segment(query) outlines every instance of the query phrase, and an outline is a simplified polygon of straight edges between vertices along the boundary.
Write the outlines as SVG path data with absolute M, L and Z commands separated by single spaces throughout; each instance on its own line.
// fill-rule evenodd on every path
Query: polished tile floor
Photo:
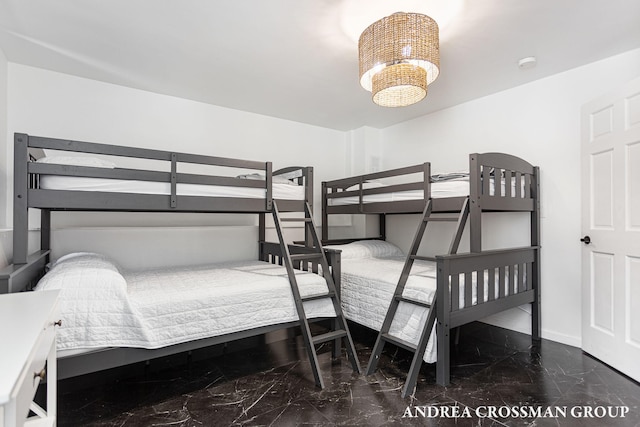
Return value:
M 320 358 L 325 386 L 324 390 L 316 389 L 299 336 L 267 344 L 255 339 L 174 357 L 59 382 L 59 426 L 385 426 L 389 425 L 476 426 L 640 426 L 640 385 L 632 381 L 575 348 L 543 340 L 539 347 L 532 347 L 528 336 L 480 323 L 474 323 L 461 328 L 458 344 L 452 357 L 452 383 L 448 388 L 435 385 L 435 368 L 424 363 L 415 395 L 404 399 L 399 395 L 410 360 L 410 354 L 387 345 L 376 374 L 367 377 L 353 373 L 346 358 L 332 364 L 329 351 L 322 351 Z M 375 337 L 373 331 L 351 325 L 361 363 L 365 368 Z

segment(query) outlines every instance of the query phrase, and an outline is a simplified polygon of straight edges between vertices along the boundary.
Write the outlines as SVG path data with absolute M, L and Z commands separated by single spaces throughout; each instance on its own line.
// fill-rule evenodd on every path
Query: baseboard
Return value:
M 552 341 L 571 346 L 581 348 L 581 337 L 578 337 L 560 333 L 543 328 L 541 332 L 542 338 Z

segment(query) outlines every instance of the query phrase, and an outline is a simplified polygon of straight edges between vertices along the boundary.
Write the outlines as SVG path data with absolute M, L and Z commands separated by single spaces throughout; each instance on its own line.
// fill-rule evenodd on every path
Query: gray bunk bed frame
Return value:
M 402 295 L 402 290 L 410 273 L 411 266 L 415 258 L 437 262 L 437 288 L 435 298 L 435 318 L 427 320 L 436 324 L 437 348 L 436 383 L 445 386 L 450 383 L 450 333 L 451 329 L 530 302 L 532 309 L 532 341 L 539 341 L 541 328 L 540 291 L 540 201 L 539 168 L 515 156 L 502 153 L 469 154 L 469 196 L 460 197 L 431 198 L 431 167 L 429 163 L 345 178 L 322 183 L 323 244 L 340 244 L 363 239 L 328 239 L 328 219 L 330 214 L 370 214 L 379 216 L 379 235 L 371 238 L 386 240 L 386 216 L 392 214 L 423 214 L 391 305 L 407 300 Z M 482 250 L 482 214 L 488 212 L 530 212 L 530 246 L 495 250 Z M 447 254 L 430 257 L 417 256 L 417 251 L 428 221 L 446 220 L 430 214 L 459 214 L 451 219 L 458 223 Z M 387 341 L 416 353 L 403 390 L 403 397 L 413 393 L 431 327 L 426 326 L 418 346 L 388 337 Z M 410 190 L 424 190 L 424 199 L 365 203 L 364 196 Z M 420 174 L 422 179 L 413 182 L 366 189 L 362 186 L 366 181 Z M 470 226 L 470 253 L 456 253 L 467 220 Z M 373 373 L 385 338 L 380 333 L 366 374 Z M 488 300 L 471 304 L 473 275 L 478 278 L 478 296 L 488 289 Z M 344 197 L 359 197 L 359 203 L 336 205 L 329 205 L 329 199 L 338 200 Z M 464 305 L 459 302 L 460 275 L 464 276 Z M 488 283 L 484 283 L 485 271 L 488 276 Z M 509 284 L 509 291 L 505 293 L 505 283 Z M 492 180 L 494 184 L 493 195 L 490 188 Z M 495 298 L 496 285 L 500 294 Z M 355 185 L 358 189 L 346 190 Z M 412 301 L 407 301 L 419 305 L 425 305 Z
M 313 167 L 291 167 L 272 172 L 272 163 L 164 151 L 34 136 L 16 132 L 14 136 L 14 194 L 13 263 L 0 271 L 0 294 L 31 290 L 44 274 L 51 252 L 51 211 L 191 212 L 222 213 L 246 213 L 259 215 L 259 260 L 286 266 L 291 282 L 294 268 L 321 274 L 339 289 L 340 271 L 340 251 L 313 247 L 315 228 L 311 217 L 313 196 Z M 298 326 L 308 330 L 307 319 L 266 326 L 224 335 L 153 349 L 118 347 L 102 349 L 58 359 L 58 377 L 62 379 L 184 352 Z M 39 185 L 39 175 L 54 175 L 162 182 L 170 183 L 171 195 L 57 190 L 42 189 Z M 170 172 L 118 168 L 112 169 L 39 163 L 33 161 L 43 156 L 46 149 L 60 151 L 156 160 L 170 162 Z M 264 198 L 211 197 L 182 196 L 177 193 L 177 183 L 259 188 L 266 190 Z M 341 339 L 347 338 L 347 352 L 355 371 L 360 371 L 353 349 L 350 335 L 345 323 L 342 335 L 333 330 L 325 335 L 305 338 L 317 386 L 323 388 L 323 382 L 317 371 L 318 367 L 314 344 L 333 341 L 333 357 L 337 359 L 341 350 Z M 265 180 L 245 179 L 221 176 L 181 173 L 177 171 L 179 163 L 186 163 L 262 171 Z M 278 212 L 305 212 L 305 245 L 284 243 L 278 222 L 293 219 L 279 217 Z M 272 197 L 272 177 L 281 174 L 293 175 L 298 184 L 305 186 L 305 200 L 277 200 Z M 38 208 L 41 212 L 40 250 L 28 254 L 28 208 Z M 280 242 L 267 242 L 265 238 L 266 214 L 274 214 Z M 296 284 L 293 296 L 300 314 L 303 299 L 298 293 Z M 329 285 L 330 292 L 326 296 L 339 303 L 337 291 L 332 293 Z M 337 319 L 332 323 L 336 329 L 340 326 Z

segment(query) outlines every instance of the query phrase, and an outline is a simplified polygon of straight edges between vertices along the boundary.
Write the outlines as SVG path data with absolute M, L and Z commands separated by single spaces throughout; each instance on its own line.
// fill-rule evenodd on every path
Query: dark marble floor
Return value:
M 415 394 L 405 400 L 399 395 L 410 361 L 410 353 L 387 346 L 376 374 L 367 377 L 353 373 L 346 358 L 332 363 L 328 349 L 321 350 L 320 359 L 326 388 L 322 391 L 315 387 L 299 336 L 266 345 L 252 340 L 197 352 L 189 357 L 182 355 L 160 360 L 59 382 L 59 426 L 379 426 L 396 425 L 469 426 L 640 426 L 640 385 L 584 354 L 578 349 L 543 340 L 539 347 L 533 348 L 528 336 L 480 323 L 474 323 L 461 328 L 459 342 L 452 357 L 452 384 L 446 388 L 435 385 L 435 367 L 424 363 Z M 361 363 L 365 368 L 376 334 L 353 324 L 352 329 Z M 611 416 L 600 417 L 603 411 L 610 411 Z M 459 418 L 452 418 L 454 411 L 458 411 Z

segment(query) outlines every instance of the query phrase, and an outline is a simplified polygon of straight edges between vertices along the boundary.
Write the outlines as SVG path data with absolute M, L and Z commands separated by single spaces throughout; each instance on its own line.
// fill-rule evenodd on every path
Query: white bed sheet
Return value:
M 58 329 L 57 346 L 59 350 L 92 349 L 107 347 L 126 347 L 157 348 L 188 341 L 299 320 L 285 268 L 260 261 L 248 261 L 122 274 L 126 281 L 126 291 L 124 296 L 115 291 L 107 295 L 97 286 L 93 292 L 83 281 L 95 274 L 90 271 L 73 278 L 63 273 L 58 277 L 44 277 L 48 280 L 38 285 L 37 289 L 61 288 L 60 305 L 63 321 L 62 327 Z M 300 272 L 296 275 L 302 296 L 327 292 L 326 283 L 322 277 L 308 272 Z M 304 306 L 308 318 L 336 317 L 331 299 L 305 301 Z
M 171 195 L 171 183 L 160 182 L 95 178 L 49 175 L 40 175 L 40 188 L 50 190 L 89 191 L 144 194 Z M 265 198 L 265 189 L 260 188 L 191 184 L 182 184 L 178 183 L 176 189 L 177 195 L 188 196 L 248 198 Z M 273 198 L 288 200 L 304 200 L 305 194 L 305 186 L 279 183 L 272 183 Z
M 469 180 L 452 180 L 450 181 L 435 182 L 431 184 L 431 198 L 461 197 L 469 196 Z M 388 202 L 420 199 L 424 199 L 424 190 L 412 190 L 410 191 L 402 191 L 383 194 L 375 194 L 363 196 L 363 203 Z M 342 198 L 328 199 L 329 205 L 335 206 L 344 205 L 359 204 L 359 196 L 351 196 Z

